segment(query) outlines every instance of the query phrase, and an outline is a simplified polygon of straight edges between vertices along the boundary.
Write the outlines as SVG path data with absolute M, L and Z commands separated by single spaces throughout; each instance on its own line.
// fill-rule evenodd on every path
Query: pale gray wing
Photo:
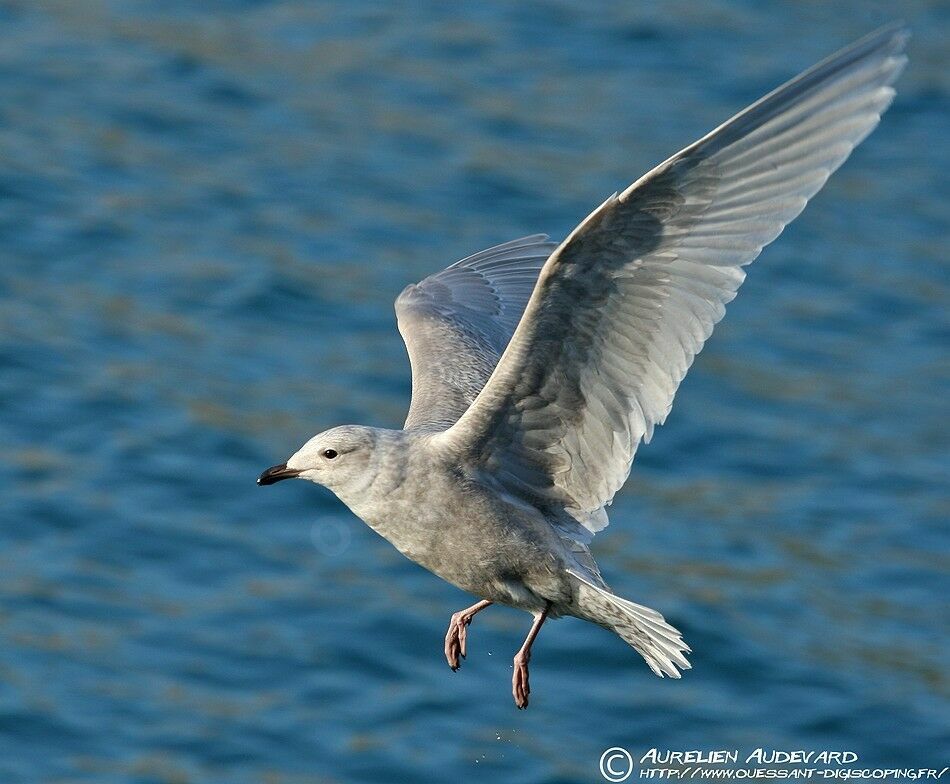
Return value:
M 557 246 L 544 235 L 533 235 L 499 245 L 470 256 L 404 290 L 397 299 L 395 305 L 399 330 L 407 347 L 412 370 L 412 400 L 404 428 L 409 429 L 428 428 L 442 430 L 451 426 L 473 401 L 491 374 L 520 319 L 543 264 Z
M 575 229 L 546 262 L 520 324 L 492 376 L 471 407 L 436 441 L 464 456 L 488 483 L 571 515 L 561 532 L 584 542 L 608 523 L 604 508 L 626 480 L 637 447 L 669 413 L 676 388 L 745 277 L 743 269 L 781 232 L 876 124 L 895 93 L 890 86 L 906 61 L 901 54 L 907 34 L 894 26 L 862 39 L 785 84 L 608 200 Z

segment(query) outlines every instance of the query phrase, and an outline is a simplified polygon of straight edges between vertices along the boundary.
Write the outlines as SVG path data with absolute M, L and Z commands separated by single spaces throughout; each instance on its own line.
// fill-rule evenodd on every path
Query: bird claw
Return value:
M 515 703 L 519 710 L 527 709 L 530 691 L 528 663 L 530 655 L 519 654 L 514 657 L 514 669 L 512 681 L 512 691 Z
M 451 669 L 456 672 L 460 666 L 460 658 L 465 659 L 467 650 L 467 627 L 477 613 L 493 603 L 489 600 L 483 599 L 472 606 L 454 613 L 451 618 L 445 639 L 445 657 Z
M 467 627 L 471 622 L 472 616 L 458 611 L 451 618 L 445 639 L 445 646 L 444 650 L 446 659 L 451 669 L 456 672 L 460 667 L 460 658 L 466 658 L 467 642 Z

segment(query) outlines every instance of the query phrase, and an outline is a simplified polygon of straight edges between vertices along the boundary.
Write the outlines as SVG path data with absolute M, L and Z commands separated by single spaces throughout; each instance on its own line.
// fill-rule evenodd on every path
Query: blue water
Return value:
M 948 691 L 948 300 L 950 12 L 941 2 L 737 3 L 481 3 L 462 13 L 450 4 L 376 6 L 341 2 L 29 2 L 0 4 L 0 487 L 0 782 L 564 782 L 601 782 L 596 765 L 603 749 L 852 749 L 865 766 L 940 767 L 950 762 Z M 322 490 L 298 481 L 260 490 L 253 480 L 319 430 L 344 421 L 398 427 L 407 405 L 410 375 L 390 305 L 403 286 L 479 248 L 540 230 L 561 237 L 606 196 L 781 81 L 877 25 L 900 15 L 916 31 L 897 101 L 880 126 L 779 241 L 765 253 L 680 391 L 671 420 L 641 452 L 594 552 L 617 592 L 659 609 L 686 634 L 695 668 L 679 682 L 657 679 L 617 637 L 572 619 L 545 626 L 534 652 L 531 709 L 517 713 L 509 695 L 510 663 L 530 620 L 516 611 L 493 607 L 474 622 L 466 665 L 454 675 L 441 658 L 446 621 L 471 599 L 405 560 Z

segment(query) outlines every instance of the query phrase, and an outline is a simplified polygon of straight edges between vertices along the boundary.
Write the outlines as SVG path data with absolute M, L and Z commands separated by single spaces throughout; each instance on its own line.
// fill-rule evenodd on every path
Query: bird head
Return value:
M 256 481 L 260 485 L 269 485 L 285 479 L 299 478 L 308 480 L 326 487 L 342 497 L 346 490 L 358 484 L 365 484 L 376 442 L 374 428 L 346 425 L 333 428 L 314 436 L 284 463 L 267 468 Z

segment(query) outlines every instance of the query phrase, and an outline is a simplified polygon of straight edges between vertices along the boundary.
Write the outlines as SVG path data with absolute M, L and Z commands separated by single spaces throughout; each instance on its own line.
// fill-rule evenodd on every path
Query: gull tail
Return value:
M 575 607 L 577 616 L 589 620 L 613 631 L 637 651 L 656 675 L 677 678 L 681 676 L 680 670 L 689 670 L 691 666 L 683 654 L 691 650 L 682 639 L 681 633 L 666 622 L 661 614 L 654 610 L 634 603 L 613 594 L 605 588 L 593 584 L 590 579 L 572 570 L 567 571 L 575 580 L 576 596 Z

